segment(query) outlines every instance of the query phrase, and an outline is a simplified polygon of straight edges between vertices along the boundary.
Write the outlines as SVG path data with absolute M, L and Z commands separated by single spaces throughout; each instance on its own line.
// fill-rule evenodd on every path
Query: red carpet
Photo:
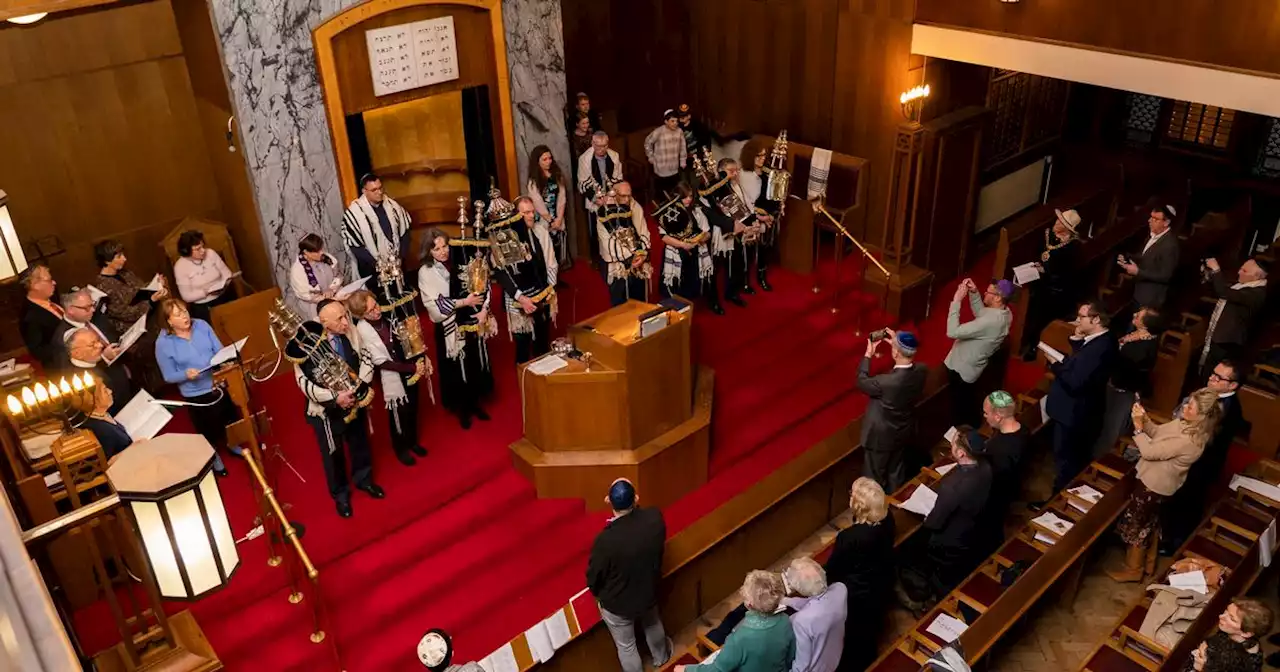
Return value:
M 341 648 L 344 668 L 353 672 L 422 669 L 413 656 L 417 640 L 432 626 L 450 631 L 461 659 L 481 658 L 558 607 L 584 585 L 583 575 L 588 547 L 606 516 L 586 513 L 580 500 L 538 500 L 531 485 L 513 469 L 507 446 L 521 435 L 520 408 L 511 345 L 505 333 L 489 342 L 497 386 L 488 408 L 494 419 L 465 431 L 437 405 L 423 407 L 421 442 L 432 454 L 413 468 L 398 464 L 387 443 L 385 415 L 378 400 L 373 415 L 376 480 L 388 491 L 380 502 L 355 492 L 353 519 L 338 519 L 326 489 L 314 437 L 303 421 L 303 401 L 290 376 L 279 376 L 256 390 L 274 417 L 274 438 L 307 483 L 277 462 L 271 465 L 281 499 L 293 505 L 288 515 L 309 527 L 303 544 L 318 568 L 328 620 L 323 629 Z M 825 269 L 821 294 L 811 292 L 813 279 L 783 272 L 770 273 L 776 291 L 748 297 L 749 309 L 730 307 L 723 318 L 699 309 L 695 322 L 695 358 L 716 370 L 710 482 L 665 511 L 670 534 L 680 530 L 861 414 L 866 399 L 854 392 L 856 369 L 864 341 L 852 335 L 860 299 L 850 293 L 858 277 L 853 264 L 844 264 L 843 310 L 831 314 L 830 269 Z M 227 588 L 190 606 L 228 670 L 338 670 L 328 643 L 312 645 L 309 601 L 289 605 L 286 571 L 266 566 L 266 540 L 261 538 L 239 544 L 243 563 Z M 582 264 L 563 276 L 577 291 L 563 292 L 558 330 L 607 308 L 605 288 L 596 272 Z M 246 534 L 254 516 L 247 472 L 240 461 L 229 459 L 230 477 L 220 482 L 235 533 Z M 935 290 L 932 315 L 921 328 L 921 361 L 936 365 L 946 353 L 945 312 L 954 284 Z M 97 650 L 116 639 L 103 609 L 85 609 L 76 615 L 85 650 Z M 185 417 L 179 417 L 167 431 L 190 431 Z M 867 318 L 866 328 L 884 327 L 884 318 Z M 990 255 L 978 266 L 990 269 Z

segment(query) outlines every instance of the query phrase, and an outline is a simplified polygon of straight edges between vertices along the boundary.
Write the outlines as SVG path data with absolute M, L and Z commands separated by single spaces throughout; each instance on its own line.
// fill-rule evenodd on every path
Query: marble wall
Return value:
M 288 295 L 288 271 L 296 255 L 296 241 L 311 231 L 324 236 L 331 251 L 341 252 L 340 222 L 343 209 L 310 32 L 327 18 L 355 4 L 356 0 L 209 0 L 228 75 L 228 80 L 262 224 L 262 231 L 277 283 Z M 565 101 L 564 54 L 559 0 L 503 0 L 514 111 L 517 156 L 523 179 L 529 148 L 548 143 L 559 157 L 568 157 L 567 139 L 561 118 Z

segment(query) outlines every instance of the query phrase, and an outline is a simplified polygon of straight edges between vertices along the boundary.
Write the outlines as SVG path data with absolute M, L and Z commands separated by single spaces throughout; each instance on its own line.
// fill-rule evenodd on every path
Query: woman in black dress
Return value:
M 1237 598 L 1220 615 L 1218 621 L 1218 631 L 1205 640 L 1183 667 L 1183 672 L 1262 672 L 1263 658 L 1259 638 L 1271 628 L 1273 617 L 1271 610 L 1258 600 Z
M 1044 232 L 1045 241 L 1036 263 L 1041 277 L 1029 285 L 1030 293 L 1029 303 L 1021 347 L 1022 357 L 1027 361 L 1034 359 L 1037 344 L 1044 328 L 1055 319 L 1064 318 L 1076 308 L 1076 287 L 1081 284 L 1074 274 L 1079 270 L 1082 245 L 1078 237 L 1077 228 L 1080 224 L 1080 217 L 1074 210 L 1056 211 L 1057 218 L 1054 224 Z
M 893 556 L 895 532 L 895 520 L 889 513 L 883 488 L 871 478 L 861 477 L 854 482 L 850 494 L 850 505 L 855 523 L 837 535 L 832 553 L 824 568 L 829 582 L 842 582 L 847 590 L 848 616 L 845 623 L 844 649 L 838 668 L 839 672 L 864 670 L 876 657 L 878 641 L 885 621 L 885 609 L 894 581 Z
M 1151 393 L 1151 373 L 1157 360 L 1159 335 L 1162 330 L 1162 317 L 1156 309 L 1144 307 L 1138 310 L 1132 318 L 1130 330 L 1119 339 L 1119 356 L 1114 360 L 1106 392 L 1105 406 L 1101 432 L 1093 450 L 1094 460 L 1110 451 L 1120 437 L 1132 435 L 1133 427 L 1130 413 L 1136 395 L 1147 396 Z

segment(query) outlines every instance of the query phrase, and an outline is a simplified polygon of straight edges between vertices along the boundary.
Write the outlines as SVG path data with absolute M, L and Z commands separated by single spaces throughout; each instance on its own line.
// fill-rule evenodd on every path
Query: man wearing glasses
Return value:
M 1050 369 L 1055 375 L 1045 406 L 1049 418 L 1053 420 L 1053 453 L 1056 473 L 1053 488 L 1055 493 L 1067 486 L 1086 464 L 1098 432 L 1110 365 L 1117 350 L 1116 341 L 1108 332 L 1109 317 L 1097 301 L 1079 304 L 1074 324 L 1075 330 L 1069 341 L 1071 351 L 1062 361 L 1050 363 Z
M 106 319 L 105 314 L 96 311 L 96 303 L 88 289 L 77 289 L 63 297 L 64 320 L 55 333 L 54 342 L 64 345 L 70 332 L 83 328 L 88 328 L 97 333 L 101 341 L 106 344 L 102 354 L 106 360 L 113 362 L 120 356 L 117 346 L 109 345 L 119 341 L 119 335 Z
M 1216 364 L 1205 385 L 1217 393 L 1222 411 L 1222 418 L 1200 457 L 1189 469 L 1185 483 L 1165 504 L 1162 511 L 1162 533 L 1160 543 L 1160 554 L 1171 555 L 1188 538 L 1201 518 L 1212 486 L 1217 482 L 1225 466 L 1230 447 L 1236 436 L 1245 432 L 1246 424 L 1237 394 L 1240 383 L 1240 373 L 1233 361 L 1225 359 Z M 1179 404 L 1176 418 L 1183 404 Z
M 975 428 L 981 423 L 981 397 L 975 387 L 985 367 L 1007 337 L 1012 319 L 1006 304 L 1014 289 L 1013 284 L 1007 280 L 993 280 L 980 296 L 976 284 L 968 277 L 960 283 L 950 305 L 947 320 L 947 336 L 955 341 L 944 362 L 948 373 L 948 389 L 951 402 L 952 425 L 958 427 L 965 425 Z M 965 323 L 960 322 L 961 304 L 967 299 L 974 318 Z

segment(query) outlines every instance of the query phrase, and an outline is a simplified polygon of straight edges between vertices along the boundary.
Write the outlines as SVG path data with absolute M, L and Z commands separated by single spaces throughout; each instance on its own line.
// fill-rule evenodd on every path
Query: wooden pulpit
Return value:
M 706 482 L 713 375 L 709 369 L 693 366 L 691 348 L 692 313 L 667 312 L 668 325 L 641 338 L 639 319 L 659 306 L 632 300 L 569 328 L 569 336 L 578 351 L 591 354 L 588 362 L 570 358 L 568 366 L 543 376 L 529 369 L 532 363 L 518 367 L 524 413 L 525 437 L 510 446 L 517 468 L 534 482 L 540 497 L 583 497 L 591 509 L 604 508 L 603 497 L 614 478 L 632 479 L 648 504 L 665 505 Z

